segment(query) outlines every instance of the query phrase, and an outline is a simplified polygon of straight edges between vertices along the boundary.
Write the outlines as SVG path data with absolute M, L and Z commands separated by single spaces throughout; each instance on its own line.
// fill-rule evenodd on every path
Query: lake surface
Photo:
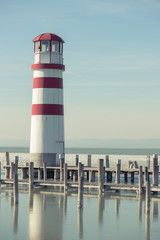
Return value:
M 84 240 L 111 239 L 116 240 L 122 239 L 127 240 L 143 239 L 148 240 L 158 240 L 160 235 L 160 219 L 159 215 L 160 199 L 155 196 L 152 196 L 151 201 L 151 207 L 150 214 L 146 215 L 145 212 L 144 196 L 139 198 L 133 193 L 105 193 L 105 196 L 98 195 L 97 192 L 86 192 L 83 202 L 83 209 L 77 209 L 77 192 L 68 192 L 67 195 L 62 192 L 56 193 L 50 190 L 40 189 L 36 189 L 29 193 L 28 190 L 19 190 L 19 204 L 14 207 L 12 188 L 2 188 L 0 192 L 0 239 L 5 240 L 75 240 L 79 239 Z

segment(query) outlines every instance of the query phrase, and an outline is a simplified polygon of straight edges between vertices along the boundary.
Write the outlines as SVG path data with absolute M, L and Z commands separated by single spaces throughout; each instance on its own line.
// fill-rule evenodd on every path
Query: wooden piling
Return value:
M 1 161 L 0 163 L 0 181 L 1 179 Z
M 111 171 L 107 171 L 107 182 L 112 182 L 112 172 Z
M 18 174 L 18 165 L 19 157 L 17 156 L 15 156 L 15 170 L 14 168 L 15 174 Z
M 128 173 L 126 171 L 124 174 L 124 182 L 127 183 L 128 181 Z
M 75 162 L 75 166 L 78 166 L 79 159 L 79 155 L 76 155 Z
M 146 199 L 145 204 L 146 202 L 145 206 L 146 204 L 146 213 L 147 215 L 150 211 L 150 181 L 147 181 L 146 184 Z
M 157 154 L 153 154 L 153 169 L 155 165 L 156 167 L 158 164 L 158 155 Z
M 150 180 L 149 179 L 148 167 L 145 167 L 144 172 L 144 184 L 146 187 L 146 182 Z
M 61 155 L 60 160 L 60 181 L 63 181 L 64 176 L 62 175 L 64 175 L 63 171 L 64 165 L 64 159 Z
M 78 208 L 82 208 L 83 206 L 83 186 L 84 178 L 81 176 L 80 175 L 78 186 Z
M 14 171 L 15 167 L 15 166 L 13 162 L 11 162 L 10 171 L 10 179 L 13 179 L 14 178 L 14 174 L 15 170 Z
M 116 166 L 116 170 L 115 183 L 118 184 L 120 183 L 120 164 L 119 162 Z
M 120 170 L 121 168 L 121 159 L 118 159 L 118 163 L 120 166 Z
M 35 163 L 31 162 L 29 164 L 29 189 L 33 188 L 34 180 L 34 164 Z
M 139 194 L 142 194 L 142 190 L 143 178 L 142 166 L 140 166 L 139 169 Z
M 88 155 L 87 164 L 88 167 L 91 167 L 91 155 Z
M 10 178 L 10 168 L 7 168 L 7 166 L 11 165 L 10 164 L 9 157 L 9 152 L 5 152 L 5 163 L 6 167 L 5 171 L 5 178 L 8 179 Z
M 134 172 L 131 172 L 131 183 L 134 183 Z
M 45 182 L 47 179 L 47 175 L 46 162 L 43 162 L 43 176 Z
M 89 172 L 89 181 L 90 183 L 93 182 L 93 171 L 91 169 Z
M 105 167 L 108 168 L 109 168 L 109 155 L 106 155 L 105 158 Z
M 98 175 L 99 189 L 99 193 L 102 193 L 103 189 L 103 174 L 104 176 L 103 172 L 103 168 L 104 160 L 103 159 L 99 159 L 98 162 Z
M 158 179 L 159 171 L 159 167 L 160 166 L 156 165 L 153 167 L 153 186 L 158 186 Z
M 18 204 L 18 175 L 16 172 L 14 175 L 14 182 L 13 180 L 14 184 L 13 182 L 14 196 L 14 204 Z M 16 170 L 16 167 L 15 168 Z
M 68 190 L 67 189 L 67 180 L 68 176 L 67 171 L 67 163 L 65 163 L 64 166 L 64 191 Z
M 42 170 L 39 166 L 38 171 L 38 180 L 41 180 L 42 178 Z

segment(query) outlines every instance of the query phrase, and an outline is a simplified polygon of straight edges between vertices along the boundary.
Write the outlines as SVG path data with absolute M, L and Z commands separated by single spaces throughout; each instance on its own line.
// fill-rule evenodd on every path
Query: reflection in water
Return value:
M 104 204 L 104 196 L 101 194 L 99 194 L 98 197 L 98 223 L 100 226 L 103 222 L 103 218 Z
M 139 222 L 143 221 L 142 220 L 142 196 L 143 195 L 139 194 L 139 206 L 138 210 Z
M 13 206 L 14 204 L 14 200 L 13 191 L 11 192 L 10 201 L 10 205 Z
M 17 233 L 18 225 L 18 204 L 14 204 L 13 213 L 13 232 L 16 233 Z
M 62 231 L 63 213 L 62 208 L 59 208 L 59 206 L 58 201 L 59 197 L 54 195 L 50 195 L 46 194 L 44 198 L 44 194 L 40 194 L 34 191 L 33 196 L 33 207 L 32 211 L 29 212 L 29 233 L 30 239 L 34 239 L 43 240 L 47 239 L 48 240 L 61 240 L 62 238 Z
M 152 211 L 153 219 L 157 219 L 158 217 L 158 202 L 154 201 L 153 200 L 152 207 Z
M 119 209 L 120 203 L 120 199 L 115 199 L 115 214 L 118 219 L 119 216 Z
M 66 215 L 67 211 L 67 191 L 64 191 L 63 200 L 63 211 L 64 217 Z
M 145 240 L 150 240 L 150 214 L 149 213 L 145 215 Z
M 80 239 L 83 238 L 83 208 L 77 208 L 77 213 L 78 221 L 77 219 L 78 227 L 78 234 Z
M 29 191 L 29 202 L 28 203 L 29 207 L 29 211 L 32 211 L 33 207 L 33 189 L 30 188 Z

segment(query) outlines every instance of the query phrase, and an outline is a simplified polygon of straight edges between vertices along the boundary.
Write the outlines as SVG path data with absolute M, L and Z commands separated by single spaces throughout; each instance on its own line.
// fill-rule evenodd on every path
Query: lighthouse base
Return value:
M 33 162 L 34 162 L 34 167 L 43 167 L 43 164 L 45 161 L 46 165 L 47 166 L 54 166 L 58 165 L 56 163 L 56 153 L 30 153 L 30 161 Z

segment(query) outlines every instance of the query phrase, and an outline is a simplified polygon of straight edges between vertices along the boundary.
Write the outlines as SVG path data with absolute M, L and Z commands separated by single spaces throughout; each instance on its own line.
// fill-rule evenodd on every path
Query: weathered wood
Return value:
M 91 169 L 89 172 L 89 181 L 90 183 L 93 182 L 93 171 Z
M 35 163 L 31 162 L 29 164 L 29 187 L 30 189 L 33 188 L 34 180 L 34 164 Z
M 116 166 L 116 170 L 115 183 L 118 184 L 120 183 L 120 164 L 119 162 Z
M 88 167 L 91 167 L 91 155 L 88 155 L 87 164 Z
M 146 213 L 147 215 L 150 211 L 150 183 L 148 180 L 146 183 L 146 199 L 145 203 L 146 207 Z
M 64 166 L 64 191 L 68 190 L 67 189 L 67 180 L 68 176 L 67 171 L 67 163 L 65 163 Z
M 109 156 L 107 154 L 105 157 L 105 167 L 108 168 L 109 168 Z
M 13 185 L 14 193 L 14 204 L 17 204 L 18 202 L 18 175 L 16 172 L 14 175 L 14 181 Z
M 0 181 L 1 179 L 1 161 L 0 163 Z
M 134 183 L 134 172 L 131 172 L 131 183 Z
M 120 170 L 121 168 L 121 159 L 118 159 L 118 163 L 120 166 Z
M 43 176 L 45 182 L 47 179 L 47 175 L 46 162 L 43 162 Z
M 142 190 L 143 178 L 142 166 L 140 166 L 139 169 L 139 194 L 142 194 Z
M 82 208 L 83 206 L 83 185 L 84 179 L 81 175 L 79 179 L 78 190 L 78 208 Z
M 155 165 L 153 168 L 153 186 L 158 186 L 158 180 L 159 170 L 159 166 Z
M 79 159 L 79 155 L 76 155 L 75 162 L 75 166 L 78 166 Z
M 99 193 L 102 193 L 103 189 L 103 183 L 104 185 L 103 178 L 103 174 L 104 176 L 103 172 L 103 168 L 104 160 L 103 159 L 99 159 L 98 162 L 98 175 L 99 189 Z
M 149 170 L 150 168 L 150 156 L 147 156 L 146 159 L 146 163 Z
M 155 165 L 156 167 L 158 164 L 158 155 L 157 154 L 153 154 L 153 169 Z
M 124 182 L 127 183 L 128 181 L 128 173 L 126 171 L 124 174 Z
M 14 169 L 16 175 L 17 173 L 18 175 L 18 165 L 19 157 L 17 156 L 15 156 L 15 163 L 14 161 L 15 167 L 15 171 Z
M 11 162 L 10 171 L 10 179 L 13 179 L 14 178 L 15 166 L 13 162 Z
M 146 185 L 146 182 L 149 181 L 148 167 L 145 167 L 144 172 L 144 185 Z
M 60 160 L 60 181 L 63 181 L 64 175 L 63 177 L 64 173 L 63 171 L 64 165 L 64 159 L 61 155 Z
M 38 180 L 41 180 L 42 178 L 42 169 L 40 168 L 38 168 Z
M 112 182 L 112 172 L 111 171 L 107 171 L 107 182 Z
M 9 166 L 10 165 L 9 156 L 9 152 L 5 152 L 5 162 L 6 166 Z M 8 179 L 10 178 L 10 170 L 11 169 L 7 168 L 5 170 L 5 178 Z

